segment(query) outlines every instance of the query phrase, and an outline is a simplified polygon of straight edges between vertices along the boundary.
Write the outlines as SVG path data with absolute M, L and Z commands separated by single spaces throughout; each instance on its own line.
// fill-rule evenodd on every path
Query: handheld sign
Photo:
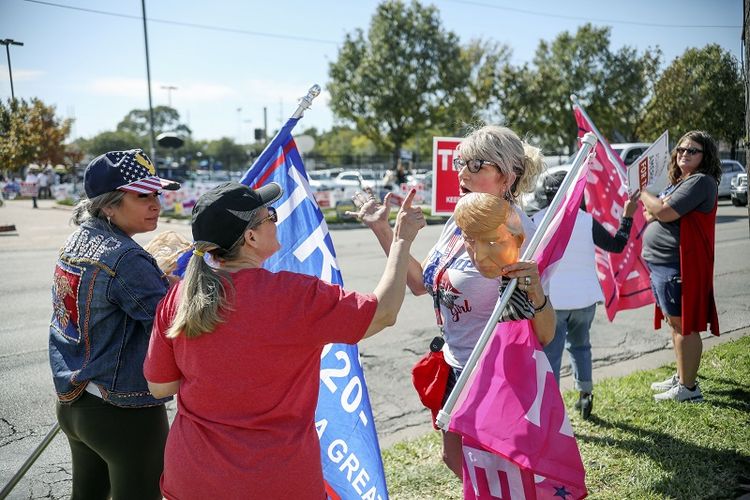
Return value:
M 433 159 L 432 163 L 433 179 L 431 209 L 433 215 L 452 215 L 455 206 L 459 198 L 460 194 L 459 183 L 457 174 L 453 169 L 452 164 L 456 148 L 462 140 L 461 138 L 445 137 L 433 137 Z
M 653 194 L 657 194 L 665 188 L 668 182 L 667 175 L 667 169 L 670 159 L 669 142 L 668 131 L 665 131 L 635 162 L 628 166 L 628 192 L 630 196 L 642 190 L 645 190 Z

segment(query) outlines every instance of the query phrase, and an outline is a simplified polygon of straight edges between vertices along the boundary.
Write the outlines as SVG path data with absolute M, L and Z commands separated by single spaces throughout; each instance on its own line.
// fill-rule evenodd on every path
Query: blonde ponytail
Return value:
M 537 179 L 545 168 L 544 158 L 540 149 L 523 141 L 523 150 L 524 152 L 522 161 L 523 171 L 518 177 L 516 181 L 514 195 L 518 196 L 522 193 L 528 193 L 533 191 L 535 187 Z
M 211 331 L 222 321 L 222 312 L 230 308 L 224 283 L 231 283 L 229 275 L 224 271 L 211 268 L 204 260 L 203 253 L 219 248 L 214 244 L 198 242 L 187 266 L 181 287 L 178 308 L 172 323 L 167 333 L 167 337 L 175 338 L 183 332 L 187 338 L 194 338 Z

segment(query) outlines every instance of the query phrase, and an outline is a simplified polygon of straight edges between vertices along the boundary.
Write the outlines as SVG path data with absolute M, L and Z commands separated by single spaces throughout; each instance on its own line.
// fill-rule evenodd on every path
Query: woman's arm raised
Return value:
M 346 212 L 346 214 L 355 216 L 372 230 L 386 255 L 390 253 L 393 240 L 393 231 L 390 226 L 389 221 L 390 206 L 392 197 L 391 193 L 386 194 L 383 203 L 379 203 L 370 190 L 366 193 L 357 192 L 352 199 L 359 210 L 355 212 Z M 408 264 L 407 279 L 407 284 L 413 295 L 418 296 L 427 293 L 422 279 L 423 269 L 419 261 L 410 255 Z
M 391 235 L 390 242 L 386 248 L 385 242 L 381 242 L 388 256 L 383 274 L 378 284 L 373 292 L 378 300 L 378 305 L 372 321 L 365 334 L 365 338 L 370 336 L 395 323 L 396 318 L 404 299 L 407 276 L 412 259 L 409 253 L 411 245 L 419 230 L 425 226 L 425 220 L 420 208 L 411 206 L 416 191 L 412 190 L 407 196 L 400 209 L 396 219 L 396 224 L 393 230 L 389 230 Z

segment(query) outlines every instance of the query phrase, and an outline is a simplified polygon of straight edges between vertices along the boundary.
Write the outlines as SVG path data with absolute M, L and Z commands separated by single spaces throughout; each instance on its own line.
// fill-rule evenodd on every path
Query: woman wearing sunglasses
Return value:
M 490 317 L 497 299 L 501 277 L 487 278 L 481 274 L 474 263 L 477 251 L 501 252 L 504 246 L 490 241 L 466 245 L 453 217 L 446 222 L 440 238 L 422 263 L 413 258 L 410 259 L 407 284 L 414 295 L 431 294 L 444 341 L 443 354 L 451 368 L 445 401 Z M 459 180 L 461 196 L 471 193 L 487 193 L 508 200 L 520 219 L 526 246 L 536 227 L 516 203 L 520 195 L 533 190 L 537 178 L 543 167 L 543 159 L 540 150 L 524 142 L 510 129 L 497 126 L 484 126 L 468 135 L 460 144 L 454 164 Z M 534 317 L 533 326 L 538 339 L 544 346 L 554 337 L 555 321 L 554 312 L 542 287 L 536 262 L 520 261 L 503 267 L 498 273 L 509 279 L 519 278 L 518 288 L 528 306 L 525 310 Z M 360 195 L 355 197 L 355 205 L 359 206 L 358 217 L 372 229 L 387 254 L 392 232 L 388 223 L 389 195 L 381 205 L 374 200 Z M 460 436 L 450 432 L 443 432 L 443 461 L 458 477 L 462 477 Z M 499 262 L 504 259 L 498 256 L 492 260 Z
M 315 277 L 289 272 L 272 273 L 262 268 L 263 262 L 279 250 L 275 210 L 268 206 L 282 196 L 280 185 L 272 183 L 255 190 L 233 182 L 223 184 L 202 195 L 192 211 L 192 230 L 195 249 L 181 283 L 170 291 L 158 308 L 144 369 L 152 393 L 161 397 L 178 394 L 178 411 L 167 440 L 161 486 L 166 498 L 325 499 L 318 435 L 314 420 L 320 380 L 320 359 L 324 345 L 331 343 L 354 344 L 394 323 L 405 294 L 409 249 L 417 231 L 426 224 L 420 209 L 411 207 L 414 191 L 407 196 L 398 215 L 383 276 L 371 295 L 350 292 Z M 215 266 L 207 265 L 204 256 L 209 253 Z
M 677 373 L 665 380 L 651 384 L 652 389 L 659 392 L 653 397 L 658 401 L 699 402 L 704 399 L 697 380 L 702 350 L 701 331 L 706 331 L 710 324 L 711 334 L 720 335 L 713 288 L 714 244 L 718 191 L 721 170 L 717 147 L 710 135 L 703 131 L 691 131 L 684 135 L 673 152 L 668 170 L 670 186 L 658 197 L 642 190 L 640 198 L 645 208 L 644 212 L 649 223 L 644 234 L 642 256 L 649 266 L 652 287 L 656 301 L 655 326 L 660 328 L 662 318 L 670 325 L 677 364 Z

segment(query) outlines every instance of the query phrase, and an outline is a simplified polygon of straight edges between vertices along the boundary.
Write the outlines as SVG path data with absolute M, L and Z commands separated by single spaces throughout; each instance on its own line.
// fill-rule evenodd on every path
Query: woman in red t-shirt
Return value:
M 395 323 L 405 292 L 409 247 L 425 221 L 420 209 L 411 207 L 414 191 L 406 198 L 397 219 L 394 235 L 383 276 L 372 294 L 349 292 L 315 277 L 288 272 L 271 273 L 260 266 L 280 248 L 276 235 L 276 211 L 268 206 L 281 196 L 281 188 L 275 182 L 254 190 L 237 183 L 225 183 L 202 195 L 192 213 L 192 227 L 195 249 L 182 282 L 170 291 L 158 308 L 144 370 L 151 392 L 158 397 L 178 394 L 178 411 L 168 436 L 161 487 L 166 498 L 267 498 L 324 499 L 325 495 L 319 445 L 314 419 L 318 395 L 321 352 L 327 343 L 355 343 Z M 208 266 L 203 257 L 209 252 L 217 267 Z

